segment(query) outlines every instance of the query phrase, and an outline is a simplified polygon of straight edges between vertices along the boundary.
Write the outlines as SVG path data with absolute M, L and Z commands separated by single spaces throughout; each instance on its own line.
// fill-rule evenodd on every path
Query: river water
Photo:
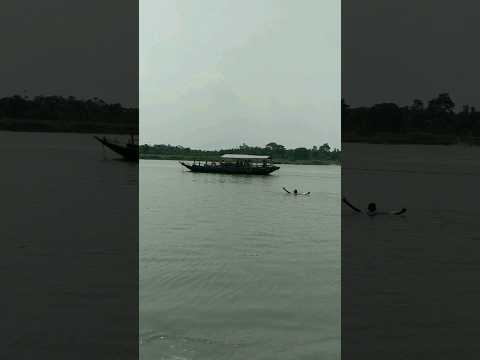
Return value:
M 140 168 L 140 359 L 166 359 L 340 359 L 340 166 L 281 165 L 281 169 L 272 175 L 261 177 L 190 173 L 173 161 L 141 160 Z M 282 190 L 283 186 L 311 192 L 310 196 L 290 196 Z
M 2 207 L 0 234 L 2 257 L 0 276 L 3 288 L 0 305 L 3 311 L 0 329 L 0 359 L 32 359 L 36 358 L 57 359 L 133 359 L 138 351 L 137 337 L 138 301 L 137 293 L 138 255 L 138 165 L 115 160 L 115 154 L 103 150 L 90 134 L 0 132 L 0 161 L 2 165 L 0 180 Z
M 342 355 L 347 359 L 421 359 L 479 358 L 478 332 L 480 293 L 478 286 L 480 271 L 478 188 L 480 181 L 480 148 L 467 146 L 384 145 L 342 144 L 342 192 L 351 202 L 364 209 L 371 200 L 381 209 L 392 210 L 405 207 L 409 211 L 403 216 L 380 216 L 372 218 L 356 214 L 346 206 L 342 207 Z

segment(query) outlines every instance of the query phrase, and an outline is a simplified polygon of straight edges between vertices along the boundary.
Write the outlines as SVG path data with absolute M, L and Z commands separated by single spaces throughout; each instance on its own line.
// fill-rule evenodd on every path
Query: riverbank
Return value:
M 72 133 L 85 133 L 108 134 L 138 134 L 138 122 L 109 122 L 87 121 L 75 121 L 53 120 L 19 119 L 4 118 L 0 120 L 0 131 L 38 132 L 48 132 L 53 133 L 57 132 Z
M 476 145 L 480 145 L 480 138 L 471 136 L 460 136 L 453 134 L 440 134 L 416 132 L 417 133 L 391 133 L 384 132 L 368 135 L 363 135 L 355 133 L 342 133 L 342 142 L 349 143 L 389 144 L 422 145 L 454 145 L 459 144 Z
M 218 160 L 218 156 L 210 156 L 206 155 L 194 156 L 172 155 L 150 154 L 140 153 L 139 158 L 145 160 L 165 160 L 188 161 L 192 161 L 196 160 L 199 161 L 211 161 Z M 312 160 L 299 160 L 277 159 L 273 158 L 273 161 L 277 164 L 286 164 L 309 165 L 340 165 L 340 161 Z

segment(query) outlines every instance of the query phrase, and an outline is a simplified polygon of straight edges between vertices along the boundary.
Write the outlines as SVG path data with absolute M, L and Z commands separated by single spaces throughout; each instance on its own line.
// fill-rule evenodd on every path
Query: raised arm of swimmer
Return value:
M 290 190 L 289 192 L 285 187 L 281 188 L 288 193 L 290 194 Z
M 361 211 L 360 209 L 356 207 L 347 200 L 346 197 L 343 197 L 342 200 L 345 204 L 355 211 L 361 213 L 362 213 L 362 209 Z

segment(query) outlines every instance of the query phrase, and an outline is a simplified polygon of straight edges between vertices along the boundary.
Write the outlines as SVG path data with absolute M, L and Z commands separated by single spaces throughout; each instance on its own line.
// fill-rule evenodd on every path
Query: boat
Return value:
M 130 161 L 138 161 L 139 157 L 139 148 L 138 144 L 135 144 L 133 140 L 133 135 L 130 142 L 125 144 L 119 144 L 108 140 L 105 136 L 102 138 L 95 136 L 93 137 L 100 142 L 100 143 L 114 152 L 122 156 L 125 160 Z
M 180 164 L 193 172 L 208 173 L 234 174 L 255 175 L 267 175 L 279 169 L 279 167 L 274 165 L 270 156 L 265 156 L 242 154 L 225 154 L 217 161 L 197 161 L 195 160 L 191 163 L 180 162 Z

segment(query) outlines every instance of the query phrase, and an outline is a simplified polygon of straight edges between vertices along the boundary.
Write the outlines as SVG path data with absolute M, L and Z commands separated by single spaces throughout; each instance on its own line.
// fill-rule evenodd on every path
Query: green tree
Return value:
M 294 149 L 294 159 L 297 160 L 304 160 L 309 159 L 310 152 L 307 148 L 303 147 L 299 147 L 299 148 Z
M 428 110 L 429 110 L 436 114 L 449 114 L 453 113 L 453 110 L 455 106 L 455 104 L 451 98 L 450 97 L 448 93 L 441 93 L 435 98 L 429 101 Z

